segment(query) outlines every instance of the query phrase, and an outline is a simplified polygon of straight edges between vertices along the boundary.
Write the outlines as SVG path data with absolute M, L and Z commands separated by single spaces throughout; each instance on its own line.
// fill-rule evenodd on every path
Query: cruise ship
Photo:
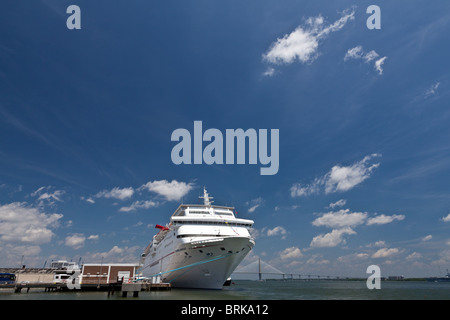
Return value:
M 141 267 L 140 272 L 144 279 L 152 279 L 152 281 L 170 283 L 172 287 L 212 289 L 221 289 L 234 270 L 251 250 L 256 243 L 248 231 L 253 227 L 254 220 L 240 219 L 235 216 L 233 207 L 212 205 L 211 198 L 204 187 L 202 197 L 204 204 L 180 204 L 170 219 L 170 223 L 164 226 L 156 225 L 159 231 L 153 238 L 151 242 L 145 249 L 141 256 Z

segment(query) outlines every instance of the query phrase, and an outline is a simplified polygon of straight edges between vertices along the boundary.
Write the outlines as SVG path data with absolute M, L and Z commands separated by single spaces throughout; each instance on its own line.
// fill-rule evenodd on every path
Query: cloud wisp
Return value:
M 383 65 L 385 61 L 387 58 L 386 56 L 379 58 L 380 57 L 378 53 L 376 51 L 372 50 L 368 52 L 364 51 L 363 47 L 360 45 L 357 46 L 348 50 L 344 58 L 344 62 L 353 59 L 358 60 L 360 59 L 369 64 L 373 61 L 374 61 L 374 68 L 381 76 L 383 73 Z
M 100 198 L 112 198 L 120 200 L 125 200 L 132 197 L 135 191 L 132 187 L 124 188 L 123 188 L 116 187 L 112 189 L 108 191 L 109 190 L 104 190 L 96 194 L 95 197 Z
M 312 183 L 304 185 L 305 184 L 295 183 L 290 189 L 291 197 L 297 197 L 306 196 L 323 192 L 327 193 L 344 192 L 350 190 L 370 177 L 374 170 L 379 167 L 380 163 L 370 163 L 373 159 L 382 156 L 378 154 L 373 154 L 363 158 L 363 159 L 349 166 L 343 166 L 337 165 L 333 166 L 329 172 L 323 176 L 315 179 Z
M 333 23 L 327 25 L 324 18 L 320 15 L 316 17 L 310 17 L 306 20 L 304 25 L 300 25 L 293 31 L 272 43 L 269 50 L 263 54 L 263 61 L 277 65 L 286 64 L 290 64 L 296 61 L 303 63 L 311 63 L 320 55 L 319 50 L 319 43 L 326 38 L 332 33 L 341 30 L 347 23 L 355 18 L 355 10 L 353 7 L 344 11 L 341 17 Z M 264 73 L 265 76 L 272 76 L 275 71 L 273 67 L 269 67 Z

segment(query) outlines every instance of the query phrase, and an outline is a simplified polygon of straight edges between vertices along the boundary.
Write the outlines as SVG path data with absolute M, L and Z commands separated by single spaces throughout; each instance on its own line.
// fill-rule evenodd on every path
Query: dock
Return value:
M 32 289 L 42 289 L 46 292 L 51 292 L 72 290 L 79 291 L 108 291 L 108 294 L 114 294 L 115 291 L 122 292 L 122 296 L 128 296 L 124 293 L 132 292 L 135 297 L 139 291 L 171 290 L 171 283 L 153 283 L 141 282 L 121 283 L 99 284 L 84 284 L 80 285 L 80 289 L 69 289 L 67 284 L 61 284 L 38 282 L 31 282 L 29 283 L 0 284 L 0 289 L 12 289 L 16 293 L 22 293 L 25 289 L 27 293 Z
M 159 278 L 149 282 L 148 279 L 142 279 L 134 280 L 138 265 L 132 264 L 103 263 L 101 264 L 84 264 L 78 275 L 73 272 L 52 268 L 11 268 L 0 268 L 0 273 L 10 273 L 16 276 L 15 282 L 4 283 L 0 283 L 0 290 L 5 290 L 9 289 L 14 290 L 15 293 L 30 292 L 31 289 L 36 290 L 44 290 L 45 292 L 66 291 L 70 290 L 81 291 L 107 291 L 109 295 L 118 292 L 122 292 L 122 296 L 126 296 L 131 291 L 135 297 L 140 291 L 171 290 L 171 283 L 161 283 Z M 62 275 L 66 278 L 54 277 Z
M 28 293 L 30 289 L 34 288 L 38 288 L 43 289 L 47 292 L 56 291 L 62 290 L 63 285 L 67 289 L 66 285 L 57 284 L 51 283 L 44 283 L 39 282 L 35 283 L 27 283 L 5 284 L 0 284 L 0 289 L 12 289 L 17 293 L 21 293 L 22 289 L 26 289 Z
M 133 293 L 133 297 L 137 297 L 139 292 L 142 291 L 164 290 L 170 290 L 171 288 L 171 284 L 169 283 L 160 283 L 140 282 L 136 282 L 134 283 L 126 283 L 122 284 L 121 290 L 122 294 L 122 297 L 127 297 L 127 294 L 131 292 Z

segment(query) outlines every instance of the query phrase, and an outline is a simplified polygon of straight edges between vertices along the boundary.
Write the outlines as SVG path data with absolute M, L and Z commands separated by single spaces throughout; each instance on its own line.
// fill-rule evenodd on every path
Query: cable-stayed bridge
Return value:
M 286 273 L 272 266 L 259 258 L 259 259 L 247 265 L 242 267 L 238 267 L 233 273 L 231 277 L 236 280 L 254 280 L 277 279 L 285 279 L 308 280 L 330 280 L 345 279 L 345 277 L 332 276 L 311 274 Z

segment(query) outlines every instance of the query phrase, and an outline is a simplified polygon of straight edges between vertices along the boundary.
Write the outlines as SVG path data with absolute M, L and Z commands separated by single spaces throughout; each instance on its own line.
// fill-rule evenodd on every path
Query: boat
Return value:
M 72 281 L 77 278 L 81 270 L 80 266 L 74 262 L 69 262 L 65 260 L 60 260 L 56 261 L 52 261 L 51 264 L 50 269 L 53 269 L 53 284 L 66 284 L 70 281 Z
M 450 282 L 450 274 L 447 268 L 447 274 L 445 276 L 441 277 L 434 277 L 426 278 L 427 281 L 432 282 Z
M 170 223 L 164 226 L 157 224 L 156 227 L 159 231 L 142 253 L 140 262 L 142 266 L 140 269 L 141 279 L 154 282 L 170 283 L 172 287 L 207 289 L 222 289 L 228 278 L 240 263 L 254 247 L 255 241 L 250 234 L 254 221 L 246 219 L 237 218 L 234 213 L 234 207 L 213 205 L 210 197 L 205 187 L 203 187 L 203 204 L 180 204 L 170 218 Z

